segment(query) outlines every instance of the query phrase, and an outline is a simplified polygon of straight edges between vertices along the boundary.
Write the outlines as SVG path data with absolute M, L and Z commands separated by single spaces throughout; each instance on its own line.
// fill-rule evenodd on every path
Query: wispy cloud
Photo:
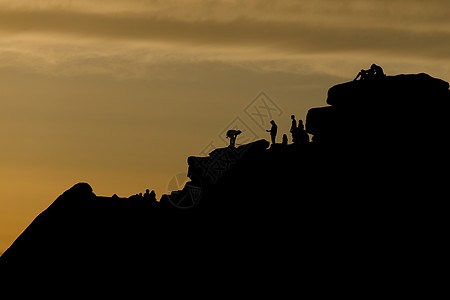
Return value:
M 157 0 L 152 12 L 140 12 L 104 13 L 79 10 L 70 10 L 62 8 L 29 10 L 22 9 L 2 10 L 0 14 L 0 31 L 7 33 L 59 34 L 82 38 L 159 41 L 221 47 L 246 47 L 250 46 L 289 51 L 324 52 L 361 50 L 406 51 L 417 55 L 429 54 L 444 56 L 448 53 L 450 29 L 450 16 L 445 9 L 441 8 L 420 13 L 414 9 L 414 2 L 409 3 L 403 10 L 395 10 L 383 1 L 370 5 L 365 2 L 343 1 L 323 2 L 335 10 L 333 14 L 324 6 L 316 5 L 295 5 L 288 1 L 282 1 L 272 7 L 251 0 L 252 5 L 246 5 L 235 12 L 219 13 L 208 0 L 203 7 L 196 1 L 193 10 L 179 8 L 169 10 L 170 5 L 163 5 Z M 223 1 L 222 5 L 231 9 L 232 1 Z M 420 51 L 418 45 L 427 45 L 427 51 Z M 439 26 L 437 20 L 444 22 L 446 26 Z M 185 18 L 178 15 L 182 11 Z M 142 4 L 149 1 L 136 1 Z M 293 17 L 293 12 L 299 13 Z M 125 2 L 116 1 L 116 4 Z
M 420 0 L 400 1 L 341 1 L 333 0 L 311 1 L 244 1 L 183 1 L 177 0 L 155 1 L 133 0 L 95 1 L 21 1 L 14 2 L 0 1 L 0 33 L 2 37 L 0 55 L 0 65 L 30 65 L 32 70 L 48 69 L 60 72 L 88 72 L 144 75 L 146 66 L 167 61 L 190 62 L 210 60 L 218 60 L 233 63 L 246 63 L 258 61 L 267 69 L 276 62 L 288 72 L 294 66 L 309 59 L 320 65 L 325 61 L 338 57 L 351 58 L 359 62 L 368 57 L 381 58 L 391 61 L 426 61 L 430 63 L 450 61 L 450 8 L 450 1 L 429 0 L 425 6 Z

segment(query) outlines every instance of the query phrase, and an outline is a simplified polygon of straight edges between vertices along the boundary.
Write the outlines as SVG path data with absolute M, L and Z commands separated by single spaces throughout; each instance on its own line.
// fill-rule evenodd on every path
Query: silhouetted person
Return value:
M 291 126 L 290 131 L 292 135 L 292 140 L 295 145 L 298 141 L 298 137 L 297 122 L 295 119 L 295 115 L 291 115 Z
M 282 140 L 282 144 L 283 146 L 287 146 L 288 143 L 288 139 L 286 134 L 283 134 Z
M 304 128 L 303 121 L 301 120 L 299 120 L 298 127 L 298 143 L 301 144 L 305 144 L 309 143 L 309 136 L 307 132 L 306 132 Z
M 383 69 L 379 66 L 375 64 L 372 64 L 369 70 L 362 70 L 359 72 L 354 80 L 355 82 L 360 76 L 361 80 L 364 80 L 378 78 L 376 79 L 385 77 L 385 75 Z
M 385 73 L 384 75 L 383 69 L 382 67 L 375 65 L 377 64 L 373 64 L 369 67 L 374 70 L 375 74 L 374 75 L 375 78 L 382 78 L 387 75 Z
M 271 129 L 270 130 L 266 130 L 266 132 L 270 132 L 272 144 L 276 144 L 275 143 L 277 132 L 278 126 L 276 124 L 272 119 L 270 122 L 272 125 Z
M 148 189 L 146 189 L 146 191 L 144 195 L 144 198 L 145 200 L 156 201 L 156 195 L 153 189 L 150 193 L 150 190 Z
M 226 137 L 230 139 L 230 145 L 231 147 L 235 147 L 235 143 L 237 136 L 238 135 L 242 133 L 240 130 L 228 130 L 226 134 Z
M 156 194 L 154 190 L 153 189 L 150 193 L 150 200 L 152 201 L 156 201 Z

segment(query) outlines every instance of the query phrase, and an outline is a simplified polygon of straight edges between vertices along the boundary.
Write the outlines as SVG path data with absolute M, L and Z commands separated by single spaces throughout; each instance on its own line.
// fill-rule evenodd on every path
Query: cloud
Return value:
M 450 61 L 450 10 L 443 9 L 450 5 L 445 1 L 429 0 L 426 6 L 420 0 L 404 1 L 341 1 L 333 0 L 311 1 L 279 1 L 271 3 L 264 1 L 191 1 L 187 2 L 176 0 L 166 1 L 122 0 L 94 2 L 82 0 L 78 1 L 19 1 L 14 5 L 4 6 L 0 12 L 0 66 L 28 66 L 30 70 L 74 74 L 81 73 L 118 74 L 125 77 L 148 76 L 148 67 L 167 62 L 188 63 L 203 61 L 223 61 L 262 71 L 275 70 L 294 72 L 298 69 L 322 69 L 326 71 L 330 61 L 335 61 L 335 67 L 344 59 L 357 63 L 382 57 L 384 61 L 426 62 L 432 65 Z
M 53 12 L 49 11 L 41 12 L 0 12 L 0 26 L 3 32 L 15 33 L 54 34 L 73 36 L 74 39 L 89 38 L 120 40 L 156 41 L 190 46 L 217 47 L 248 47 L 270 49 L 275 52 L 300 53 L 320 53 L 350 51 L 381 51 L 385 53 L 402 53 L 406 55 L 429 55 L 433 57 L 443 57 L 448 58 L 450 47 L 449 33 L 440 31 L 430 32 L 418 32 L 386 27 L 376 28 L 366 28 L 362 27 L 352 28 L 345 25 L 331 27 L 324 25 L 318 25 L 312 26 L 305 22 L 279 22 L 257 21 L 246 19 L 239 19 L 227 22 L 205 21 L 190 22 L 177 20 L 158 19 L 154 17 L 122 15 L 116 16 L 63 11 Z
M 394 12 L 382 18 L 379 13 L 390 9 L 375 9 L 371 14 L 369 8 L 373 6 L 355 6 L 355 2 L 343 1 L 330 7 L 338 9 L 333 16 L 322 6 L 315 7 L 300 6 L 313 14 L 309 16 L 303 10 L 300 15 L 305 17 L 300 19 L 293 19 L 292 14 L 285 11 L 289 7 L 298 12 L 300 8 L 284 0 L 285 5 L 275 5 L 275 11 L 272 18 L 266 18 L 269 9 L 252 1 L 253 6 L 247 6 L 248 16 L 237 13 L 233 14 L 233 18 L 225 18 L 226 13 L 220 14 L 212 8 L 209 14 L 208 7 L 184 11 L 184 14 L 198 16 L 194 19 L 182 19 L 174 12 L 167 12 L 162 4 L 152 13 L 94 13 L 83 11 L 61 9 L 49 10 L 5 10 L 0 13 L 0 28 L 4 33 L 17 34 L 23 33 L 67 35 L 76 39 L 90 38 L 125 41 L 145 41 L 171 43 L 175 45 L 211 47 L 239 47 L 264 48 L 276 53 L 290 54 L 295 53 L 317 53 L 365 51 L 381 51 L 385 53 L 401 53 L 419 56 L 442 57 L 448 58 L 449 48 L 450 26 L 437 26 L 425 30 L 427 26 L 417 27 L 417 21 L 408 23 L 409 17 L 393 23 L 385 23 L 394 16 Z M 250 8 L 265 12 L 258 17 Z M 200 15 L 207 16 L 201 20 Z M 395 25 L 406 23 L 402 26 Z
M 191 20 L 205 20 L 228 21 L 245 17 L 256 20 L 299 20 L 307 17 L 311 20 L 321 23 L 336 20 L 348 22 L 366 20 L 364 23 L 373 25 L 386 20 L 397 21 L 401 19 L 408 19 L 408 21 L 426 21 L 447 20 L 450 13 L 448 9 L 450 5 L 447 0 L 380 0 L 316 0 L 310 1 L 280 0 L 269 2 L 262 0 L 249 0 L 245 1 L 231 0 L 101 0 L 94 1 L 88 0 L 17 0 L 13 1 L 5 0 L 0 0 L 0 7 L 4 10 L 37 11 L 69 11 L 86 12 L 101 14 L 130 13 L 142 13 L 166 19 Z

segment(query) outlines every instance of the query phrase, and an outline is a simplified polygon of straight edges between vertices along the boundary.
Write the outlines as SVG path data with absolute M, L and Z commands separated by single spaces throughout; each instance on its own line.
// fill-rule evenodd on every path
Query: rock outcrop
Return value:
M 320 143 L 347 144 L 394 145 L 424 145 L 448 143 L 444 140 L 449 131 L 448 115 L 450 103 L 449 83 L 422 73 L 418 74 L 387 76 L 381 79 L 359 80 L 336 85 L 329 89 L 327 101 L 331 106 L 310 109 L 307 115 L 306 124 L 306 131 L 313 135 L 313 141 Z
M 65 192 L 35 219 L 0 258 L 0 279 L 22 283 L 26 281 L 54 282 L 55 278 L 70 284 L 70 291 L 81 287 L 79 275 L 92 281 L 116 279 L 116 283 L 136 287 L 128 278 L 143 277 L 146 285 L 138 291 L 165 286 L 162 292 L 173 289 L 184 292 L 187 285 L 197 291 L 207 286 L 219 291 L 228 290 L 242 294 L 243 289 L 254 296 L 255 288 L 267 296 L 267 285 L 278 298 L 281 290 L 289 294 L 297 292 L 299 282 L 308 282 L 316 291 L 325 285 L 332 290 L 350 284 L 352 289 L 379 290 L 378 278 L 398 284 L 398 273 L 389 271 L 392 265 L 412 274 L 418 270 L 427 275 L 431 273 L 417 264 L 418 257 L 427 253 L 427 264 L 432 266 L 446 227 L 446 204 L 448 157 L 447 135 L 448 83 L 420 74 L 415 75 L 388 77 L 382 81 L 352 82 L 330 88 L 328 102 L 331 106 L 311 109 L 308 113 L 306 128 L 314 137 L 314 143 L 302 145 L 274 145 L 268 148 L 269 142 L 262 140 L 235 148 L 229 147 L 214 150 L 208 157 L 188 157 L 190 182 L 181 190 L 163 196 L 159 202 L 150 202 L 139 198 L 97 197 L 87 183 L 80 183 Z M 24 278 L 22 274 L 41 274 L 40 278 Z M 333 280 L 308 280 L 322 277 L 324 273 Z M 248 286 L 249 279 L 259 285 Z M 342 274 L 354 274 L 348 279 Z

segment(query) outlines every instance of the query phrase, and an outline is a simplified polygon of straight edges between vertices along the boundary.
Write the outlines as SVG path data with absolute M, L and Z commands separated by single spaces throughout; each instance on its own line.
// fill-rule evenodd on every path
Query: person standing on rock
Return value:
M 276 124 L 274 120 L 272 120 L 269 122 L 273 125 L 272 126 L 270 130 L 266 130 L 266 132 L 270 132 L 271 137 L 272 145 L 275 144 L 276 137 L 277 133 L 278 126 Z
M 297 144 L 298 142 L 298 137 L 297 122 L 295 118 L 295 115 L 291 115 L 291 127 L 290 131 L 292 135 L 292 140 L 294 144 Z

